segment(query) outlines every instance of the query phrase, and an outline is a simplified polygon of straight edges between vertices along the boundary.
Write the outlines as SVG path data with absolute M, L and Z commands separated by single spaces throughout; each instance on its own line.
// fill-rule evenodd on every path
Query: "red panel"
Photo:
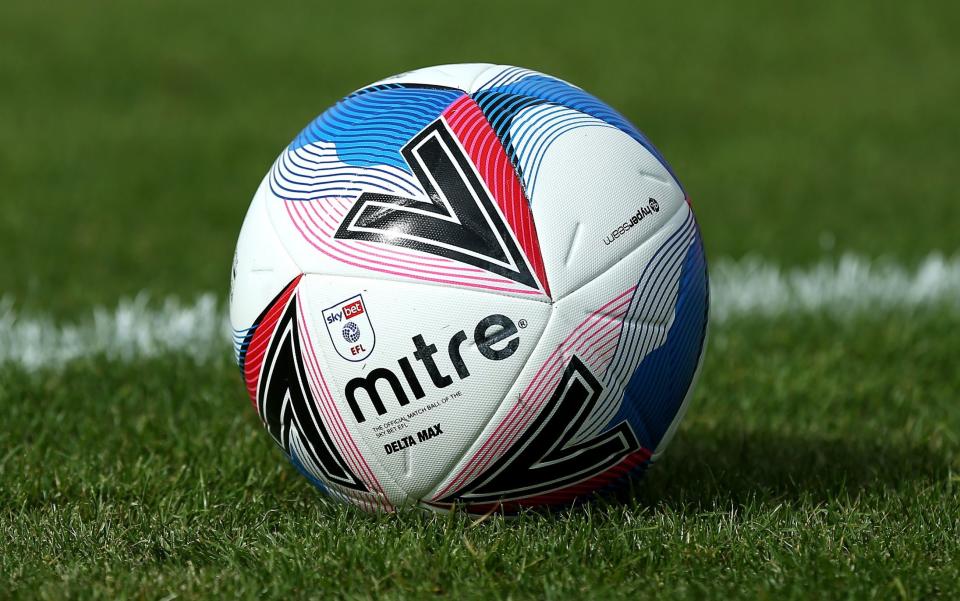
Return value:
M 247 350 L 244 361 L 244 377 L 248 393 L 255 408 L 257 404 L 256 397 L 263 359 L 273 336 L 278 319 L 287 305 L 302 276 L 297 276 L 287 286 L 273 301 L 256 325 L 253 336 Z
M 549 297 L 550 293 L 537 234 L 529 204 L 519 179 L 499 139 L 475 101 L 468 96 L 463 96 L 444 111 L 443 116 L 467 152 L 507 220 L 530 264 L 532 270 L 543 286 L 544 291 Z

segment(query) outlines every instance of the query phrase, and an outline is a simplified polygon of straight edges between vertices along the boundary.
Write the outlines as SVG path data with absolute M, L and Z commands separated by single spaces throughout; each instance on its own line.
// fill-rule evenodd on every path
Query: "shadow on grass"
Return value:
M 704 508 L 742 504 L 750 500 L 826 502 L 841 496 L 857 496 L 863 492 L 879 490 L 911 490 L 918 481 L 935 482 L 948 478 L 952 460 L 947 451 L 939 452 L 923 442 L 863 437 L 831 438 L 752 431 L 737 432 L 712 430 L 693 426 L 685 430 L 673 443 L 661 460 L 651 468 L 646 477 L 633 485 L 628 495 L 640 505 L 694 506 Z
M 862 434 L 845 438 L 751 430 L 723 430 L 690 424 L 673 442 L 660 461 L 618 494 L 599 500 L 599 504 L 626 502 L 641 507 L 658 507 L 690 511 L 708 511 L 756 503 L 821 503 L 883 491 L 903 494 L 917 491 L 917 483 L 945 482 L 957 458 L 948 448 L 940 451 L 923 441 L 898 439 L 868 438 Z M 273 496 L 276 508 L 308 507 L 319 502 L 327 506 L 326 511 L 340 514 L 340 504 L 307 484 L 292 469 L 263 492 Z M 552 509 L 544 513 L 560 515 L 583 508 L 579 503 L 574 507 Z M 429 519 L 433 514 L 411 508 L 404 513 Z M 361 519 L 363 512 L 346 511 L 346 519 Z

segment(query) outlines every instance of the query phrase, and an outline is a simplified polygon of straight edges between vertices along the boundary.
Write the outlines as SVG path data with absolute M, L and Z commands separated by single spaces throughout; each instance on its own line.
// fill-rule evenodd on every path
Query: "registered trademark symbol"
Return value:
M 521 318 L 518 322 L 518 326 L 521 330 L 526 328 L 528 324 L 527 320 Z

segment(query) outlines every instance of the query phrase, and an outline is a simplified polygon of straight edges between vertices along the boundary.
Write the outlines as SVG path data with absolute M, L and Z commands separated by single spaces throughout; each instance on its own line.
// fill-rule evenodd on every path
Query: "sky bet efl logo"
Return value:
M 374 347 L 375 341 L 375 333 L 361 295 L 359 294 L 333 305 L 323 311 L 324 322 L 333 345 L 340 356 L 349 361 L 357 362 L 363 360 L 370 355 Z

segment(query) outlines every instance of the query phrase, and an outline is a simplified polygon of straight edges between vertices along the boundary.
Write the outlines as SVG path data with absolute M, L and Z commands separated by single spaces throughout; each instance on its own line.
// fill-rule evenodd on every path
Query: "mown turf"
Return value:
M 957 253 L 960 79 L 960 10 L 956 3 L 848 2 L 770 3 L 496 2 L 472 3 L 141 1 L 38 2 L 0 1 L 0 295 L 23 313 L 70 321 L 123 295 L 225 293 L 234 241 L 250 196 L 275 156 L 306 122 L 343 94 L 388 74 L 439 62 L 486 61 L 527 65 L 578 83 L 608 101 L 638 124 L 669 158 L 692 196 L 711 258 L 754 254 L 790 266 L 850 251 L 911 264 L 932 251 Z M 199 366 L 177 356 L 131 364 L 96 359 L 32 373 L 0 365 L 0 598 L 448 597 L 453 598 L 957 598 L 960 594 L 960 379 L 957 311 L 932 310 L 832 321 L 817 317 L 729 322 L 715 329 L 696 401 L 666 456 L 627 504 L 596 504 L 564 514 L 474 523 L 461 515 L 371 517 L 327 501 L 284 463 L 252 413 L 230 358 Z
M 960 84 L 960 5 L 952 2 L 818 2 L 792 6 L 738 2 L 651 3 L 607 2 L 313 2 L 270 3 L 172 0 L 61 2 L 3 1 L 0 12 L 0 257 L 12 257 L 0 272 L 0 291 L 27 307 L 72 316 L 78 306 L 103 303 L 147 289 L 157 294 L 226 290 L 231 254 L 248 200 L 277 154 L 309 120 L 347 92 L 392 73 L 445 62 L 486 61 L 530 66 L 572 81 L 613 104 L 645 131 L 671 161 L 695 203 L 710 256 L 737 256 L 753 252 L 788 263 L 817 261 L 823 253 L 849 251 L 914 260 L 932 250 L 956 250 L 960 208 L 956 198 Z
M 957 404 L 956 344 L 940 332 L 960 326 L 956 314 L 934 314 L 869 318 L 843 324 L 814 318 L 775 322 L 726 324 L 716 330 L 698 395 L 684 425 L 662 463 L 657 464 L 627 505 L 597 503 L 562 515 L 524 515 L 508 522 L 496 517 L 476 524 L 461 515 L 432 516 L 415 513 L 375 518 L 327 501 L 284 462 L 257 422 L 230 360 L 198 367 L 175 357 L 132 366 L 93 361 L 56 373 L 27 374 L 6 368 L 0 399 L 6 418 L 0 440 L 0 578 L 11 598 L 216 597 L 417 597 L 444 595 L 453 598 L 635 598 L 662 594 L 674 598 L 918 598 L 960 595 L 960 411 Z

